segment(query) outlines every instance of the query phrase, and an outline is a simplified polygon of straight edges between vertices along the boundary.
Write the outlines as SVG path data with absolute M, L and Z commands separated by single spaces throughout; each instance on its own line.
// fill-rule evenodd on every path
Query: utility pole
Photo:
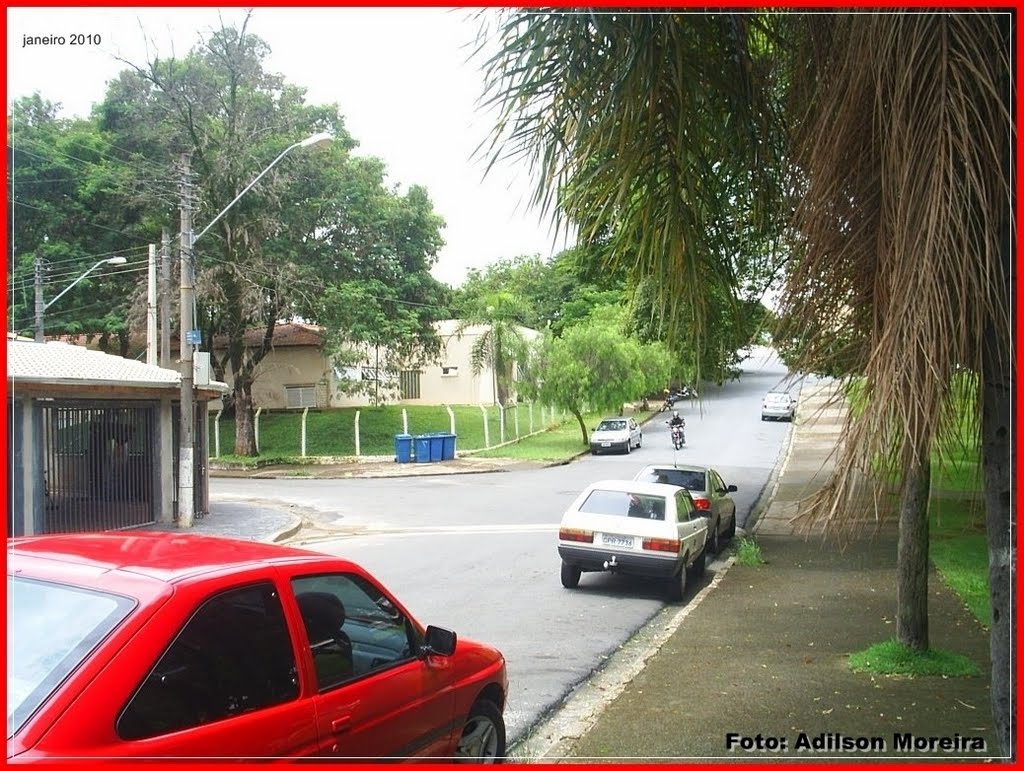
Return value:
M 160 305 L 159 311 L 160 321 L 160 339 L 159 366 L 167 368 L 171 368 L 170 349 L 170 322 L 171 270 L 170 237 L 168 229 L 163 227 L 161 237 L 161 250 Z
M 148 252 L 147 315 L 147 344 L 146 349 L 147 353 L 146 360 L 148 365 L 156 365 L 157 361 L 157 275 L 156 248 L 155 244 L 150 244 Z
M 37 255 L 35 259 L 34 271 L 35 309 L 35 342 L 40 343 L 44 342 L 43 321 L 43 316 L 45 308 L 43 298 L 42 275 L 43 264 L 42 257 Z
M 180 340 L 180 426 L 178 506 L 178 527 L 191 529 L 194 519 L 194 440 L 195 418 L 194 412 L 192 326 L 194 303 L 193 267 L 192 194 L 190 160 L 188 154 L 183 153 L 181 157 L 180 208 L 180 304 L 179 312 Z

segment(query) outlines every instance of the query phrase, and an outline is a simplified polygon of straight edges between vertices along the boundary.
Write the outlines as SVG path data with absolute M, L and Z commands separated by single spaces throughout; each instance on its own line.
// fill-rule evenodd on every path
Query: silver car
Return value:
M 737 491 L 736 485 L 726 484 L 714 468 L 692 465 L 654 465 L 644 467 L 633 479 L 640 481 L 653 482 L 681 487 L 689 491 L 699 514 L 709 518 L 710 524 L 707 539 L 707 546 L 709 554 L 716 554 L 720 551 L 722 542 L 732 538 L 736 531 L 736 504 L 729 494 Z
M 638 423 L 631 417 L 610 417 L 602 420 L 592 432 L 590 438 L 590 446 L 592 454 L 611 451 L 619 451 L 629 454 L 633 448 L 640 448 L 642 444 L 642 432 Z
M 771 391 L 766 394 L 763 401 L 761 413 L 761 421 L 772 420 L 783 420 L 790 421 L 794 420 L 796 400 L 789 392 Z

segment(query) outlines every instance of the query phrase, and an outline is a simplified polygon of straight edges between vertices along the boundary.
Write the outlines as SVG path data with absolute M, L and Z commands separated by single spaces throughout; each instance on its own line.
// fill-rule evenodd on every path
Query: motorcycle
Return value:
M 673 425 L 671 428 L 671 437 L 674 449 L 678 450 L 682 449 L 685 444 L 685 438 L 683 426 L 679 425 Z

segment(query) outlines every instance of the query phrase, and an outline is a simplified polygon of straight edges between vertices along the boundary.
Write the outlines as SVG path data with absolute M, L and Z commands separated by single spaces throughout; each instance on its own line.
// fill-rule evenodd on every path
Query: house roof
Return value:
M 177 371 L 87 349 L 82 346 L 58 342 L 37 343 L 33 341 L 8 337 L 7 342 L 7 377 L 9 384 L 28 383 L 139 386 L 170 388 L 179 388 L 180 375 Z
M 322 328 L 316 325 L 294 322 L 283 322 L 276 324 L 272 344 L 275 348 L 287 346 L 311 346 L 319 348 L 323 344 Z M 245 347 L 254 347 L 262 344 L 265 330 L 261 328 L 252 328 L 245 331 L 243 338 Z M 227 337 L 223 335 L 218 335 L 214 338 L 213 349 L 224 349 L 227 344 Z

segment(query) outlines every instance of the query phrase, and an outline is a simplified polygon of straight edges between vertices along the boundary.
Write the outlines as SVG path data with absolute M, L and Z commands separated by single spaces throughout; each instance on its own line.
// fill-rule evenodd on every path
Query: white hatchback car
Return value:
M 761 417 L 762 421 L 769 420 L 782 420 L 793 421 L 795 413 L 796 398 L 787 392 L 777 391 L 770 391 L 765 395 L 762 406 Z
M 619 450 L 628 454 L 634 447 L 639 449 L 642 445 L 642 431 L 636 420 L 631 417 L 609 417 L 602 420 L 591 434 L 590 439 L 591 452 L 595 455 L 605 451 Z
M 582 572 L 612 572 L 664 580 L 668 583 L 670 599 L 677 601 L 683 598 L 689 573 L 696 576 L 702 574 L 705 568 L 708 519 L 697 510 L 689 491 L 678 486 L 631 480 L 608 480 L 590 484 L 563 514 L 558 536 L 558 552 L 561 558 L 561 582 L 565 588 L 577 588 Z

